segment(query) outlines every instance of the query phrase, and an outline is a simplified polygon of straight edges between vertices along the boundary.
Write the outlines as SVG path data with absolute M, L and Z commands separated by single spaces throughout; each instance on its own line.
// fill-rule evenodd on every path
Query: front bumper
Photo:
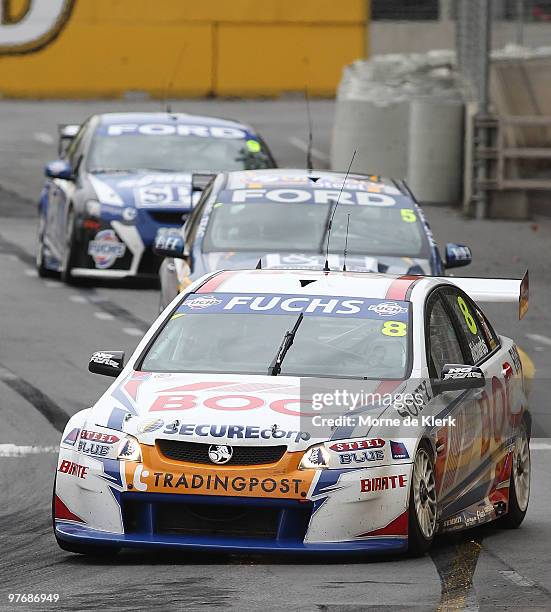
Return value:
M 359 541 L 305 543 L 304 538 L 313 508 L 312 503 L 293 500 L 242 499 L 222 497 L 169 494 L 124 493 L 120 496 L 126 533 L 120 534 L 101 531 L 76 523 L 56 520 L 55 527 L 56 537 L 65 542 L 96 546 L 152 549 L 165 548 L 211 552 L 246 553 L 348 554 L 361 553 L 383 554 L 407 550 L 407 537 L 375 537 Z M 252 509 L 257 516 L 266 510 L 275 519 L 274 530 L 259 537 L 236 533 L 235 525 L 232 533 L 192 533 L 193 529 L 187 529 L 185 533 L 167 532 L 167 527 L 161 518 L 163 506 L 200 506 L 207 503 L 211 506 L 219 506 L 221 512 L 247 508 Z M 135 508 L 132 514 L 127 510 L 131 507 Z

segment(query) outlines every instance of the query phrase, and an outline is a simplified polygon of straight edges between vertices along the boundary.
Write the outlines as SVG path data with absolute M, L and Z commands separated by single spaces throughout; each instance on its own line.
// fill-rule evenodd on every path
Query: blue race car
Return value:
M 60 273 L 63 281 L 70 283 L 81 278 L 95 278 L 156 277 L 160 261 L 152 252 L 151 247 L 159 228 L 177 228 L 191 211 L 193 196 L 191 178 L 193 172 L 219 172 L 225 170 L 255 170 L 275 167 L 273 156 L 259 135 L 242 123 L 217 118 L 175 113 L 110 113 L 91 116 L 82 126 L 63 126 L 60 143 L 69 145 L 61 158 L 48 164 L 45 170 L 47 179 L 40 197 L 37 266 L 40 277 Z
M 345 182 L 345 173 L 313 170 L 278 169 L 221 173 L 204 191 L 192 214 L 180 231 L 160 231 L 154 248 L 157 253 L 166 257 L 160 268 L 161 290 L 161 310 L 196 278 L 218 269 L 242 269 L 254 267 L 260 259 L 263 268 L 304 268 L 323 269 L 327 247 L 330 270 L 342 269 L 347 251 L 346 265 L 349 271 L 357 270 L 412 275 L 444 275 L 445 269 L 467 265 L 472 261 L 469 247 L 452 243 L 447 244 L 444 259 L 440 254 L 422 210 L 405 183 L 376 176 L 349 175 Z

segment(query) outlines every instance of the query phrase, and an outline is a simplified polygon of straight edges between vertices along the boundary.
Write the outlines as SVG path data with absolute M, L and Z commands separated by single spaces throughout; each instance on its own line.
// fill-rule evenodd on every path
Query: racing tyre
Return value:
M 120 547 L 106 547 L 89 545 L 85 545 L 74 543 L 70 543 L 59 539 L 55 531 L 55 501 L 56 483 L 57 477 L 54 477 L 54 482 L 52 496 L 52 507 L 51 511 L 52 517 L 52 525 L 57 543 L 60 548 L 68 552 L 86 555 L 94 557 L 102 558 L 114 556 L 120 551 Z
M 76 253 L 76 246 L 74 236 L 75 232 L 74 227 L 74 212 L 72 208 L 69 211 L 67 218 L 65 232 L 65 241 L 63 259 L 61 274 L 61 280 L 67 284 L 72 285 L 77 284 L 77 280 L 72 275 Z
M 498 521 L 499 526 L 504 528 L 513 529 L 518 528 L 524 519 L 527 509 L 529 500 L 531 472 L 529 438 L 525 424 L 523 424 L 520 433 L 516 439 L 513 454 L 512 466 L 509 489 L 509 504 L 508 513 Z
M 421 444 L 416 452 L 412 475 L 412 481 L 410 489 L 409 510 L 408 545 L 408 555 L 414 557 L 421 556 L 428 551 L 433 541 L 436 528 L 436 515 L 437 507 L 434 462 L 432 453 L 427 445 Z

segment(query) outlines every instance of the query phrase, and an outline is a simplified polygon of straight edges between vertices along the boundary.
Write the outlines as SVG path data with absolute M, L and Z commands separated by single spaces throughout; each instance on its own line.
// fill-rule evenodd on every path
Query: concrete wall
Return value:
M 15 97 L 81 97 L 120 96 L 131 90 L 157 97 L 172 96 L 228 95 L 269 96 L 289 91 L 304 91 L 306 85 L 312 95 L 334 95 L 344 65 L 365 54 L 367 2 L 363 0 L 199 0 L 1 0 L 0 5 L 0 95 Z
M 370 39 L 369 43 L 370 55 L 392 53 L 425 52 L 434 49 L 453 49 L 455 45 L 455 22 L 451 20 L 441 21 L 396 21 L 373 21 L 370 26 Z M 526 45 L 531 47 L 551 45 L 551 23 L 525 23 L 524 28 L 524 40 Z M 506 22 L 495 20 L 492 27 L 492 45 L 494 49 L 499 49 L 508 44 L 516 42 L 516 24 L 512 22 Z

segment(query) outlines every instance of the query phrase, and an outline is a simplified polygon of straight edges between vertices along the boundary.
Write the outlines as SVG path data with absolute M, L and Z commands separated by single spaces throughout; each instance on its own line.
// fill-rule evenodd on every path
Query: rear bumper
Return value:
M 151 534 L 146 533 L 118 534 L 97 531 L 77 524 L 56 521 L 55 533 L 58 539 L 66 542 L 111 547 L 120 547 L 154 549 L 159 548 L 232 553 L 262 553 L 315 554 L 322 555 L 364 553 L 379 554 L 404 552 L 407 548 L 407 538 L 372 538 L 364 541 L 329 543 L 307 543 L 291 540 L 257 540 L 250 538 L 242 538 L 195 536 L 182 536 Z

